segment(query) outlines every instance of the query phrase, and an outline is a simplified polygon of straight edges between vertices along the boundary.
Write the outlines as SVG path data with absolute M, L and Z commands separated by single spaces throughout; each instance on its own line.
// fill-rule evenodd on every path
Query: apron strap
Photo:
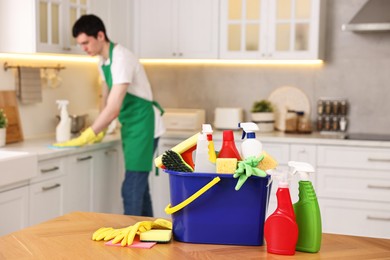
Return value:
M 157 101 L 152 101 L 153 106 L 155 106 L 160 112 L 161 117 L 163 115 L 165 111 L 164 110 L 161 106 Z

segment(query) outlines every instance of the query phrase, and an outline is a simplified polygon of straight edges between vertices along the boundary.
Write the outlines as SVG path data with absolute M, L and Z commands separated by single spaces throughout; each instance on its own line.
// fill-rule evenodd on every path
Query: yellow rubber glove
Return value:
M 52 146 L 59 147 L 78 147 L 83 146 L 87 144 L 95 138 L 96 138 L 96 134 L 94 132 L 91 127 L 90 127 L 83 131 L 79 137 L 75 138 L 65 142 L 52 144 L 54 145 Z
M 95 138 L 91 140 L 88 144 L 100 143 L 104 138 L 106 134 L 107 130 L 107 128 L 105 129 L 98 134 L 97 134 Z

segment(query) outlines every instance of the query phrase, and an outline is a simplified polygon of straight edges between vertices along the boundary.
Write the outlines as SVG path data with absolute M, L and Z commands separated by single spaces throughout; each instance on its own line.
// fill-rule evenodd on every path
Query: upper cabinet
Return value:
M 221 0 L 221 5 L 220 24 L 221 28 L 220 51 L 220 58 L 255 59 L 318 59 L 322 58 L 322 34 L 323 30 L 321 29 L 324 10 L 324 1 L 318 0 Z
M 74 23 L 80 16 L 89 12 L 89 4 L 90 0 L 10 0 L 0 2 L 0 16 L 1 14 L 0 26 L 2 34 L 0 41 L 0 52 L 31 53 L 41 52 L 42 53 L 52 53 L 81 54 L 82 52 L 73 38 L 71 30 Z
M 135 51 L 140 58 L 218 58 L 218 26 L 219 0 L 135 0 L 135 29 Z

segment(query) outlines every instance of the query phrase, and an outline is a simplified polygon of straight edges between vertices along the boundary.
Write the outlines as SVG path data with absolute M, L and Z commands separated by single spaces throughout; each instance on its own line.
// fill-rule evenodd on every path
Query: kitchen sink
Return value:
M 37 164 L 38 162 L 36 154 L 32 153 L 17 151 L 0 150 L 0 187 L 11 184 L 26 180 L 36 176 L 38 172 L 37 169 L 38 168 Z

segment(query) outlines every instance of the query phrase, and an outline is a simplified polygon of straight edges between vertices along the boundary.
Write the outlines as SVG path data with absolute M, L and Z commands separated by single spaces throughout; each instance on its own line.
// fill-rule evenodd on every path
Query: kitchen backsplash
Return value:
M 206 121 L 213 123 L 215 107 L 244 107 L 248 119 L 251 106 L 255 100 L 267 98 L 272 91 L 281 86 L 291 86 L 298 87 L 306 93 L 311 103 L 311 119 L 315 123 L 317 100 L 321 97 L 342 97 L 347 98 L 351 108 L 348 112 L 348 132 L 359 132 L 387 133 L 390 128 L 389 112 L 390 80 L 390 32 L 361 34 L 341 31 L 341 25 L 349 21 L 366 0 L 326 0 L 327 8 L 325 43 L 325 64 L 317 66 L 282 65 L 144 65 L 151 82 L 155 97 L 164 107 L 175 108 L 204 108 L 206 112 Z M 99 87 L 96 64 L 64 62 L 66 69 L 61 71 L 62 85 L 56 89 L 43 89 L 43 103 L 19 106 L 25 138 L 33 137 L 53 133 L 55 128 L 57 108 L 54 100 L 62 98 L 70 99 L 70 113 L 83 113 L 97 108 Z M 0 70 L 0 90 L 14 89 L 13 72 Z M 0 58 L 0 65 L 6 60 Z

